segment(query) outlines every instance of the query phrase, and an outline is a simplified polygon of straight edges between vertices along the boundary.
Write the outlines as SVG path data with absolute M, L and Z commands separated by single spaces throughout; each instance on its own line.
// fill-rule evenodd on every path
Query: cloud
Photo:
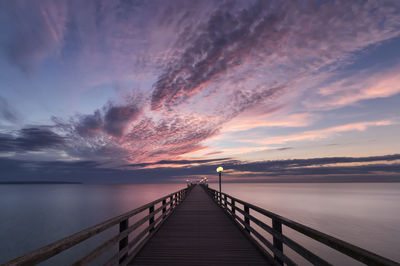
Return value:
M 334 109 L 353 104 L 362 100 L 381 98 L 388 97 L 400 93 L 400 67 L 398 65 L 389 69 L 382 70 L 378 70 L 378 72 L 372 72 L 371 69 L 351 76 L 343 78 L 319 89 L 317 94 L 311 99 L 304 101 L 304 104 L 311 109 L 324 110 Z
M 9 134 L 0 134 L 0 152 L 16 152 L 39 151 L 49 149 L 62 148 L 65 143 L 65 139 L 54 132 L 48 127 L 40 126 L 42 127 L 36 127 L 24 128 L 18 131 L 16 136 Z
M 105 131 L 111 135 L 116 136 L 122 136 L 129 122 L 131 122 L 138 117 L 139 112 L 139 108 L 133 105 L 127 106 L 112 106 L 108 108 L 104 117 L 104 127 Z
M 82 137 L 87 138 L 93 137 L 97 135 L 105 134 L 113 137 L 120 138 L 126 134 L 128 128 L 139 116 L 142 109 L 139 98 L 129 98 L 127 103 L 117 104 L 110 102 L 100 110 L 96 110 L 92 115 L 79 115 L 71 121 L 73 129 L 73 131 L 69 128 L 71 135 L 76 133 Z M 65 123 L 59 123 L 56 121 L 59 125 L 64 124 L 60 127 L 65 129 Z
M 381 120 L 379 121 L 375 121 L 351 123 L 320 129 L 302 131 L 298 133 L 294 134 L 265 137 L 264 136 L 260 137 L 259 134 L 247 135 L 239 139 L 236 138 L 232 140 L 240 144 L 238 147 L 219 148 L 226 154 L 234 155 L 265 151 L 282 151 L 292 149 L 292 147 L 288 147 L 276 148 L 275 145 L 279 145 L 291 142 L 296 142 L 311 141 L 321 139 L 329 138 L 344 132 L 353 131 L 364 131 L 371 127 L 387 126 L 395 124 L 396 122 L 388 120 Z M 227 140 L 231 140 L 229 136 L 223 135 L 212 138 L 213 141 L 222 139 Z
M 164 165 L 182 165 L 187 166 L 208 164 L 213 163 L 225 161 L 229 160 L 232 161 L 232 159 L 230 158 L 221 158 L 217 159 L 211 159 L 191 160 L 164 160 L 151 163 L 127 164 L 129 165 L 126 166 L 135 167 L 140 167 L 155 166 L 161 167 Z
M 136 113 L 130 117 L 123 113 L 121 114 L 119 109 L 116 115 L 122 115 L 123 119 L 119 120 L 115 119 L 108 121 L 112 125 L 117 128 L 125 131 L 125 133 L 112 131 L 107 127 L 107 117 L 112 109 L 107 108 L 104 113 L 99 111 L 90 116 L 81 116 L 74 120 L 70 121 L 63 121 L 57 118 L 53 121 L 57 124 L 57 129 L 65 134 L 68 144 L 67 152 L 75 157 L 82 158 L 97 158 L 103 160 L 111 159 L 117 162 L 124 161 L 133 163 L 146 162 L 153 162 L 166 159 L 175 159 L 179 156 L 186 153 L 198 150 L 203 148 L 199 143 L 218 133 L 218 126 L 205 119 L 193 116 L 173 115 L 158 118 L 157 122 L 154 118 L 147 117 L 142 114 L 139 119 L 133 121 L 128 119 L 136 118 Z
M 158 2 L 106 1 L 44 2 L 23 5 L 16 1 L 1 5 L 0 12 L 4 25 L 1 29 L 4 34 L 0 37 L 1 49 L 11 63 L 27 72 L 53 54 L 55 61 L 70 64 L 73 74 L 85 76 L 90 74 L 88 70 L 95 69 L 97 74 L 91 77 L 89 85 L 112 82 L 125 84 L 140 83 L 140 89 L 133 89 L 135 94 L 139 90 L 144 94 L 140 100 L 113 101 L 94 110 L 68 119 L 56 119 L 55 124 L 65 139 L 65 150 L 70 156 L 83 159 L 125 161 L 133 163 L 145 163 L 177 159 L 181 156 L 206 148 L 204 142 L 226 130 L 236 131 L 269 126 L 299 127 L 308 125 L 313 122 L 309 114 L 294 112 L 284 121 L 265 116 L 252 120 L 250 112 L 240 117 L 246 111 L 258 107 L 272 112 L 289 104 L 286 100 L 286 95 L 293 95 L 304 89 L 300 83 L 352 60 L 352 53 L 399 35 L 400 25 L 398 19 L 399 3 L 395 1 L 371 1 L 367 2 L 339 1 L 296 2 L 290 1 L 267 1 L 225 2 L 201 1 L 188 3 L 180 1 Z M 335 128 L 325 131 L 309 131 L 300 136 L 287 136 L 295 140 L 304 140 L 326 136 L 338 132 L 371 126 L 353 124 L 353 129 Z M 233 125 L 227 123 L 236 117 L 238 122 Z M 274 138 L 273 142 L 284 143 L 284 139 Z M 366 94 L 376 96 L 381 94 L 373 91 Z
M 255 128 L 265 127 L 263 128 L 272 127 L 305 127 L 311 125 L 315 119 L 315 115 L 308 113 L 297 113 L 295 114 L 289 114 L 282 117 L 282 115 L 273 117 L 273 115 L 253 116 L 249 117 L 245 116 L 236 118 L 232 120 L 224 126 L 222 132 L 226 132 L 245 131 Z
M 343 125 L 326 128 L 322 129 L 306 131 L 296 134 L 283 136 L 271 137 L 256 142 L 266 145 L 275 144 L 280 144 L 295 141 L 308 141 L 318 139 L 327 138 L 337 133 L 345 132 L 350 131 L 365 131 L 368 127 L 379 126 L 386 126 L 394 124 L 394 122 L 387 120 L 380 120 L 382 121 L 363 122 L 355 123 L 351 123 Z
M 319 3 L 307 3 L 302 6 L 296 2 L 270 1 L 255 1 L 247 6 L 222 5 L 216 8 L 207 21 L 194 32 L 190 38 L 186 35 L 181 37 L 189 42 L 182 54 L 170 63 L 154 85 L 151 101 L 152 109 L 157 110 L 164 106 L 168 108 L 178 105 L 194 95 L 210 87 L 210 82 L 222 86 L 227 78 L 237 74 L 249 85 L 249 78 L 263 72 L 268 74 L 263 83 L 268 85 L 254 95 L 249 92 L 256 87 L 236 90 L 234 94 L 237 99 L 233 102 L 248 105 L 259 102 L 259 98 L 269 98 L 300 75 L 311 75 L 323 67 L 335 62 L 343 60 L 352 52 L 374 43 L 396 36 L 400 33 L 398 20 L 396 19 L 399 5 L 389 1 L 384 4 L 373 2 L 366 3 L 342 1 Z M 252 67 L 253 73 L 246 71 L 246 67 Z M 246 99 L 244 104 L 242 97 L 248 93 Z M 284 77 L 283 73 L 287 79 L 273 79 Z M 225 94 L 228 88 L 224 88 Z
M 227 161 L 222 164 L 225 170 L 224 177 L 225 182 L 233 181 L 252 182 L 400 182 L 400 154 L 368 157 L 353 157 L 315 158 L 294 160 L 264 161 L 251 163 L 234 161 Z M 208 176 L 210 181 L 217 180 L 215 170 L 222 162 L 213 162 L 177 168 L 173 167 L 164 167 L 141 169 L 136 169 L 108 167 L 104 164 L 94 161 L 75 161 L 69 162 L 57 161 L 37 162 L 39 161 L 18 160 L 0 157 L 0 167 L 2 171 L 0 182 L 33 181 L 62 181 L 90 183 L 150 183 L 175 182 L 184 183 L 188 176 Z M 359 165 L 350 165 L 354 163 L 360 163 Z M 343 165 L 331 166 L 339 163 Z M 361 163 L 369 163 L 363 165 Z
M 19 116 L 17 112 L 13 107 L 9 105 L 6 99 L 0 96 L 0 119 L 3 119 L 8 122 L 14 123 L 18 121 L 19 120 Z
M 177 156 L 203 148 L 200 143 L 218 133 L 218 126 L 212 123 L 208 120 L 191 116 L 174 116 L 169 117 L 164 117 L 157 122 L 151 119 L 144 119 L 137 123 L 125 137 L 124 140 L 131 154 L 130 159 L 134 159 L 138 161 L 143 160 L 149 160 L 153 161 L 171 158 L 175 160 Z
M 84 137 L 88 137 L 93 136 L 97 134 L 99 134 L 103 127 L 103 119 L 102 115 L 99 110 L 97 110 L 91 115 L 84 115 L 79 118 L 79 121 L 75 124 L 76 131 L 80 136 Z
M 272 161 L 266 161 L 247 163 L 241 163 L 237 164 L 229 165 L 229 167 L 236 170 L 257 172 L 264 171 L 274 171 L 279 172 L 280 170 L 291 169 L 295 170 L 300 167 L 320 166 L 343 163 L 363 163 L 367 162 L 369 163 L 386 161 L 387 162 L 395 161 L 400 160 L 400 154 L 394 154 L 392 155 L 375 156 L 365 157 L 329 157 L 321 158 L 299 159 L 278 160 Z

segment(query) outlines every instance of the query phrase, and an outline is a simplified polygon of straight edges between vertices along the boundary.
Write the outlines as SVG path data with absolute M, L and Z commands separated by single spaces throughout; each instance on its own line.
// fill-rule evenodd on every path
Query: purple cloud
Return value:
M 65 139 L 61 136 L 51 130 L 51 127 L 46 127 L 42 126 L 40 127 L 36 127 L 24 128 L 18 131 L 16 136 L 9 134 L 0 134 L 0 152 L 18 152 L 37 151 L 49 149 L 59 148 L 63 148 L 65 143 Z

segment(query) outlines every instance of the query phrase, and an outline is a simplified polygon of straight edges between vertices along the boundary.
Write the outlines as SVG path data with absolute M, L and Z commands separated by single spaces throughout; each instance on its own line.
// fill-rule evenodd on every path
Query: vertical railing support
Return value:
M 232 216 L 235 216 L 235 201 L 232 197 L 231 199 L 231 210 Z
M 162 214 L 165 214 L 166 212 L 166 200 L 165 198 L 162 202 L 163 207 L 162 210 Z
M 173 196 L 174 195 L 170 196 L 170 211 L 173 207 Z
M 244 217 L 245 223 L 245 224 L 249 226 L 250 228 L 250 218 L 246 216 Z M 244 211 L 246 215 L 247 215 L 251 214 L 249 212 L 249 207 L 246 205 L 244 205 Z M 248 228 L 246 228 L 246 230 L 250 235 L 250 229 Z
M 282 235 L 282 224 L 278 221 L 276 219 L 272 219 L 272 226 L 274 231 Z M 277 249 L 283 254 L 283 245 L 281 240 L 280 240 L 274 236 L 273 239 L 273 246 Z M 283 265 L 283 261 L 280 259 L 274 254 L 274 260 L 277 261 L 278 264 Z
M 121 221 L 119 225 L 119 229 L 120 233 L 121 233 L 128 229 L 129 225 L 129 223 L 128 219 Z M 119 251 L 123 250 L 124 248 L 128 246 L 128 236 L 125 237 L 119 241 Z M 124 255 L 124 256 L 120 258 L 119 263 L 123 263 L 122 262 L 127 256 L 127 254 Z
M 225 193 L 224 195 L 224 206 L 226 210 L 227 208 L 227 197 Z
M 149 220 L 149 226 L 150 226 L 149 230 L 150 234 L 154 229 L 154 214 Z M 151 216 L 154 212 L 154 206 L 153 204 L 150 208 L 149 206 L 149 213 Z

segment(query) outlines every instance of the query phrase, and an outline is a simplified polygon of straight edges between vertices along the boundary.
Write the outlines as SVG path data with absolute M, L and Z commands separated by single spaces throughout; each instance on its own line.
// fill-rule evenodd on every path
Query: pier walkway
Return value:
M 249 240 L 239 229 L 234 223 L 212 199 L 203 188 L 199 186 L 195 186 L 183 202 L 168 219 L 155 235 L 144 246 L 129 265 L 268 265 L 265 257 Z

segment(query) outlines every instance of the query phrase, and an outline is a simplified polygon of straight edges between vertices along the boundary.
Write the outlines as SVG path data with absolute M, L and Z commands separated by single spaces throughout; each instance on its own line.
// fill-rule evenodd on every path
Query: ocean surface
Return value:
M 223 184 L 222 190 L 231 195 L 323 232 L 397 261 L 400 261 L 400 183 L 292 184 Z M 0 185 L 0 264 L 57 240 L 154 200 L 185 187 L 185 184 L 118 185 L 55 185 L 47 184 L 45 185 Z M 359 264 L 316 242 L 300 235 L 285 227 L 283 232 L 336 265 L 359 265 Z M 113 232 L 106 232 L 100 236 L 54 258 L 40 265 L 68 265 L 77 257 L 94 248 L 99 241 L 107 239 Z M 303 265 L 308 264 L 284 247 L 284 251 Z M 217 184 L 210 184 L 210 187 L 217 188 Z

